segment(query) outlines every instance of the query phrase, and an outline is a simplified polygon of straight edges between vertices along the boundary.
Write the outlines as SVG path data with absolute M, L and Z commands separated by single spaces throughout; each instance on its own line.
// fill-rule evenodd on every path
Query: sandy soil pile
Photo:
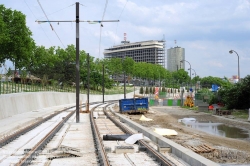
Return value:
M 149 113 L 145 114 L 146 117 L 154 120 L 146 123 L 139 120 L 142 115 L 129 115 L 130 119 L 146 127 L 153 128 L 164 128 L 173 129 L 178 132 L 178 136 L 166 136 L 166 137 L 183 146 L 191 149 L 201 155 L 209 159 L 218 163 L 229 163 L 246 164 L 250 164 L 250 139 L 246 140 L 235 139 L 212 135 L 202 131 L 193 129 L 182 124 L 178 122 L 178 118 L 179 119 L 190 117 L 195 118 L 199 121 L 209 121 L 215 123 L 224 123 L 224 124 L 245 129 L 250 130 L 250 123 L 239 119 L 235 119 L 231 120 L 232 116 L 226 117 L 217 116 L 213 116 L 209 114 L 201 112 L 188 110 L 180 108 L 162 107 L 151 107 Z

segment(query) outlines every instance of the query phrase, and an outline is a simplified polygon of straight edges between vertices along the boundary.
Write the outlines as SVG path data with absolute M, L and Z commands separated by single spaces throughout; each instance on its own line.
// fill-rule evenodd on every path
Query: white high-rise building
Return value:
M 185 63 L 182 63 L 179 61 L 184 60 L 185 60 L 185 49 L 177 46 L 177 47 L 172 48 L 168 49 L 167 50 L 167 69 L 170 71 L 176 71 L 180 69 L 185 69 Z
M 111 58 L 117 58 L 130 57 L 136 62 L 145 62 L 154 64 L 158 64 L 164 67 L 165 69 L 165 41 L 163 40 L 151 40 L 149 41 L 144 41 L 132 43 L 126 41 L 122 44 L 113 46 L 113 47 L 104 50 L 104 58 L 110 59 Z

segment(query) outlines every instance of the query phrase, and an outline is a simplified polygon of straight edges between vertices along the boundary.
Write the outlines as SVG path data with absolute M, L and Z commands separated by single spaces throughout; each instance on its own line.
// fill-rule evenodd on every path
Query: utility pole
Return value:
M 123 60 L 124 74 L 124 99 L 126 99 L 126 75 L 124 61 L 125 63 L 126 54 L 126 50 L 124 50 Z M 126 43 L 131 43 L 128 41 L 126 41 L 126 33 L 124 33 L 124 41 L 121 42 L 122 44 L 123 42 L 125 46 Z
M 102 65 L 103 69 L 103 82 L 102 86 L 103 86 L 102 90 L 103 96 L 103 104 L 104 102 L 104 97 L 105 89 L 104 90 L 105 86 L 104 80 L 105 82 L 104 75 L 104 63 L 102 64 L 103 66 Z
M 89 110 L 89 81 L 90 73 L 89 69 L 90 69 L 89 57 L 89 53 L 87 53 L 87 70 L 88 68 L 87 73 L 88 71 L 87 76 L 87 100 L 86 111 L 88 114 Z
M 79 79 L 80 81 L 79 76 L 80 76 L 79 71 L 79 35 L 79 23 L 81 22 L 96 23 L 109 22 L 119 22 L 119 20 L 107 20 L 89 21 L 81 21 L 79 17 L 79 2 L 76 2 L 76 20 L 74 21 L 70 20 L 62 21 L 53 21 L 49 20 L 43 21 L 37 21 L 39 20 L 35 21 L 39 23 L 50 22 L 58 22 L 56 23 L 63 22 L 76 22 L 76 123 L 79 123 Z
M 79 81 L 80 77 L 79 70 L 79 2 L 76 2 L 76 123 L 79 123 Z

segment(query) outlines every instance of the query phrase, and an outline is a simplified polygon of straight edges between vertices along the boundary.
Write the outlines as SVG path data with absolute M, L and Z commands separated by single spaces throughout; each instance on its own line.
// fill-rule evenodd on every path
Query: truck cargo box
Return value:
M 148 110 L 148 98 L 131 98 L 129 99 L 123 99 L 119 100 L 119 106 L 120 110 L 118 110 L 122 113 L 132 113 L 147 112 Z

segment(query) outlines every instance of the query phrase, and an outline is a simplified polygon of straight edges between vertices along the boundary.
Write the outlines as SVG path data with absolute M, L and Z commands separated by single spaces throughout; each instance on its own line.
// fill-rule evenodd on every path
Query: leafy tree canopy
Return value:
M 26 18 L 24 14 L 19 11 L 8 9 L 3 6 L 5 5 L 0 5 L 0 31 L 1 29 L 0 38 L 0 63 L 4 62 L 8 59 L 14 62 L 16 68 L 21 69 L 26 66 L 29 62 L 30 56 L 32 53 L 33 49 L 35 46 L 34 40 L 31 38 L 32 34 L 28 27 L 26 25 Z

